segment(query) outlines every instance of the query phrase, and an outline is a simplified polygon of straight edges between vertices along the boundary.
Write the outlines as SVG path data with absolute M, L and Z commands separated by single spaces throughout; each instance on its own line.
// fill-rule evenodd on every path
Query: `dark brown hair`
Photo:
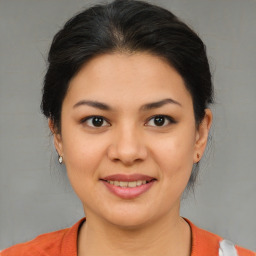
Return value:
M 158 56 L 165 59 L 183 78 L 187 89 L 192 96 L 195 119 L 197 124 L 201 122 L 205 114 L 205 110 L 209 103 L 213 102 L 213 90 L 210 71 L 207 57 L 205 45 L 196 33 L 169 11 L 160 7 L 142 1 L 126 0 L 116 0 L 109 4 L 101 5 L 97 5 L 83 11 L 70 19 L 58 33 L 54 37 L 49 53 L 48 60 L 49 64 L 47 72 L 45 76 L 41 108 L 44 115 L 48 118 L 52 119 L 57 131 L 61 133 L 61 115 L 62 103 L 67 92 L 71 78 L 75 76 L 82 66 L 90 59 L 101 54 L 113 52 L 139 52 L 144 51 Z M 194 183 L 197 171 L 193 171 L 190 179 L 189 186 Z

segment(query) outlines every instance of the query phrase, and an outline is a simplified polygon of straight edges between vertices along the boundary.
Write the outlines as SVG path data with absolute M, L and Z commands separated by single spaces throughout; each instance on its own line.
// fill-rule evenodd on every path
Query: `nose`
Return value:
M 147 149 L 141 133 L 135 128 L 125 126 L 115 131 L 113 135 L 114 138 L 112 140 L 108 149 L 108 156 L 111 161 L 120 162 L 127 166 L 132 165 L 137 162 L 140 162 L 146 159 L 147 155 Z

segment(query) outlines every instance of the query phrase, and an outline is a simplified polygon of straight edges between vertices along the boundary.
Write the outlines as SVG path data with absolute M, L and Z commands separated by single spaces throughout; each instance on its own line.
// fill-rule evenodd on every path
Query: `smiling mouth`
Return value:
M 127 188 L 132 188 L 144 185 L 156 179 L 153 179 L 149 181 L 144 180 L 130 181 L 120 181 L 114 180 L 116 181 L 110 180 L 103 180 L 110 184 L 116 186 L 125 188 L 129 187 Z
M 109 191 L 120 198 L 125 199 L 133 199 L 143 194 L 151 188 L 157 180 L 156 178 L 141 174 L 132 174 L 128 175 L 122 174 L 114 174 L 116 175 L 111 175 L 100 179 Z

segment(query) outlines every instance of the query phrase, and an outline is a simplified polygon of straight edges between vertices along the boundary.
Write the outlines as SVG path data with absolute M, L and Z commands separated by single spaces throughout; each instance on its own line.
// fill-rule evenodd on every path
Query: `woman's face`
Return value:
M 207 109 L 205 118 L 199 128 L 196 129 L 191 95 L 185 87 L 182 77 L 168 64 L 160 58 L 146 53 L 138 53 L 130 55 L 114 53 L 99 56 L 86 63 L 75 77 L 71 80 L 69 89 L 63 102 L 61 118 L 61 135 L 55 134 L 55 144 L 58 151 L 63 157 L 71 184 L 83 204 L 87 217 L 96 220 L 106 221 L 119 226 L 137 226 L 147 224 L 162 217 L 178 215 L 180 199 L 189 179 L 193 164 L 198 161 L 198 152 L 201 156 L 205 147 L 211 120 L 211 113 Z

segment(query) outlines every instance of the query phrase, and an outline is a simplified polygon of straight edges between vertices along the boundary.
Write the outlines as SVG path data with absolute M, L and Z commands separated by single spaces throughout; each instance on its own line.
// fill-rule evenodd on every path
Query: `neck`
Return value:
M 175 216 L 166 216 L 154 222 L 139 228 L 127 229 L 129 228 L 121 228 L 103 221 L 95 221 L 92 216 L 87 215 L 87 220 L 81 228 L 79 233 L 78 242 L 78 256 L 100 256 L 104 255 L 113 256 L 138 256 L 145 255 L 150 256 L 157 255 L 162 256 L 173 255 L 190 256 L 191 239 L 190 228 L 186 221 L 182 219 L 179 215 Z

